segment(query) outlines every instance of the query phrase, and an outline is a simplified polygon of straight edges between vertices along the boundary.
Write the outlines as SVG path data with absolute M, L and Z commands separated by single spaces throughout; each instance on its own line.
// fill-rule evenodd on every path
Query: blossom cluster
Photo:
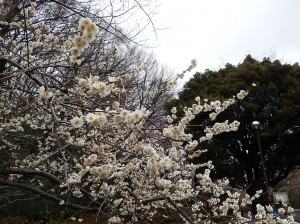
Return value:
M 272 208 L 258 205 L 256 215 L 243 216 L 241 209 L 248 206 L 256 198 L 229 189 L 229 181 L 225 178 L 218 180 L 211 179 L 211 174 L 215 168 L 212 161 L 201 164 L 193 164 L 189 159 L 200 155 L 206 150 L 201 150 L 200 143 L 209 140 L 215 135 L 230 131 L 238 131 L 239 121 L 226 121 L 203 128 L 205 135 L 198 139 L 186 131 L 188 126 L 199 113 L 208 113 L 209 120 L 214 121 L 217 115 L 247 95 L 247 91 L 242 90 L 235 96 L 222 102 L 218 100 L 210 102 L 197 96 L 191 107 L 183 109 L 183 117 L 178 117 L 179 108 L 173 107 L 169 115 L 158 120 L 153 107 L 159 95 L 146 105 L 141 102 L 136 103 L 137 85 L 131 85 L 148 66 L 144 65 L 117 75 L 112 72 L 111 76 L 100 72 L 98 63 L 90 63 L 88 67 L 83 67 L 79 58 L 86 49 L 94 47 L 90 44 L 96 37 L 98 28 L 95 22 L 88 18 L 79 19 L 79 35 L 74 37 L 52 34 L 56 29 L 43 22 L 37 22 L 33 17 L 36 4 L 32 2 L 29 10 L 24 10 L 25 24 L 20 21 L 2 22 L 14 29 L 26 30 L 26 38 L 16 35 L 15 39 L 1 39 L 1 45 L 8 46 L 1 54 L 19 66 L 10 68 L 8 74 L 14 74 L 6 84 L 11 84 L 11 90 L 4 90 L 0 85 L 0 135 L 2 136 L 0 149 L 11 155 L 12 160 L 4 163 L 12 170 L 7 180 L 23 186 L 31 182 L 25 181 L 22 175 L 40 175 L 40 178 L 31 177 L 33 184 L 30 188 L 47 195 L 49 190 L 59 196 L 55 200 L 61 205 L 71 206 L 70 201 L 63 201 L 60 196 L 68 195 L 89 200 L 86 209 L 96 208 L 96 210 L 107 215 L 109 223 L 133 223 L 152 222 L 161 210 L 170 209 L 179 213 L 183 221 L 191 223 L 213 223 L 219 218 L 226 218 L 228 223 L 255 222 L 260 223 L 293 222 L 290 206 L 277 210 L 282 217 L 275 218 L 270 215 Z M 170 90 L 176 86 L 178 78 L 183 78 L 181 74 L 169 82 L 165 82 L 159 93 Z M 27 139 L 27 143 L 33 151 L 24 156 L 24 142 L 19 142 L 13 136 L 17 133 Z M 190 65 L 186 71 L 191 71 L 197 64 L 196 60 L 192 60 Z M 78 66 L 68 65 L 71 50 L 71 63 Z M 70 220 L 83 220 L 72 216 Z M 229 210 L 233 210 L 233 215 L 228 215 Z M 77 29 L 72 26 L 72 34 Z M 187 217 L 185 211 L 192 215 Z M 53 187 L 46 188 L 53 183 Z M 15 51 L 19 52 L 16 57 Z M 282 216 L 288 214 L 287 218 Z
M 79 29 L 82 35 L 78 35 L 74 37 L 73 42 L 74 47 L 72 48 L 71 49 L 71 55 L 70 62 L 79 65 L 81 64 L 81 60 L 77 59 L 84 50 L 85 48 L 89 47 L 89 43 L 95 39 L 95 36 L 98 31 L 99 33 L 99 29 L 97 25 L 89 18 L 81 18 L 79 22 Z
M 196 115 L 202 112 L 209 112 L 209 118 L 213 121 L 217 116 L 219 114 L 236 102 L 234 98 L 229 99 L 222 102 L 218 100 L 209 102 L 208 104 L 208 100 L 204 99 L 204 104 L 201 104 L 200 96 L 195 98 L 196 103 L 192 104 L 192 108 L 184 108 L 185 117 L 181 118 L 176 126 L 171 125 L 167 128 L 165 128 L 163 133 L 166 137 L 178 140 L 189 140 L 193 137 L 189 134 L 185 134 L 184 130 L 186 129 L 186 125 L 195 118 Z M 220 134 L 225 132 L 236 131 L 238 130 L 239 123 L 238 121 L 234 121 L 230 123 L 227 119 L 224 123 L 216 123 L 211 127 L 206 127 L 204 131 L 205 132 L 205 136 L 200 137 L 199 141 L 200 143 L 204 141 L 211 140 L 214 135 Z M 177 110 L 174 106 L 171 110 L 172 115 L 167 115 L 167 122 L 171 124 L 177 119 L 177 115 L 176 117 Z M 237 95 L 238 99 L 242 99 L 247 96 L 247 92 L 242 90 Z M 198 144 L 195 140 L 192 142 L 190 142 L 190 148 L 194 149 Z M 182 139 L 178 136 L 184 137 Z
M 41 98 L 48 99 L 52 97 L 53 96 L 53 92 L 52 92 L 48 90 L 43 86 L 41 86 L 38 91 Z

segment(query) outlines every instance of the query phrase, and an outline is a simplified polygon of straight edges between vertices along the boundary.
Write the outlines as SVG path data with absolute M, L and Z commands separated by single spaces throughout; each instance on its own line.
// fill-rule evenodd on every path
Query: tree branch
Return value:
M 43 191 L 37 188 L 23 184 L 10 181 L 8 181 L 0 179 L 0 184 L 3 185 L 12 187 L 22 189 L 33 192 L 38 194 L 55 202 L 59 203 L 62 199 Z M 67 202 L 65 205 L 75 209 L 80 209 L 85 210 L 90 212 L 94 212 L 98 211 L 98 208 L 94 207 L 90 207 L 82 206 L 75 204 Z
M 28 169 L 20 168 L 9 168 L 11 169 L 0 170 L 0 174 L 17 174 L 32 175 L 36 175 L 45 177 L 51 180 L 52 182 L 57 183 L 61 183 L 61 180 L 57 177 L 52 174 L 42 171 Z
M 180 214 L 181 215 L 186 219 L 189 223 L 194 224 L 194 223 L 183 210 L 179 208 L 177 204 L 169 197 L 166 198 L 172 205 Z

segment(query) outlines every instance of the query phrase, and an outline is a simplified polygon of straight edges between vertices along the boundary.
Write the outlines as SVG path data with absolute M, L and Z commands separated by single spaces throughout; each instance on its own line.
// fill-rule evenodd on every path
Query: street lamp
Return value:
M 260 139 L 259 137 L 259 133 L 258 131 L 260 127 L 260 122 L 256 121 L 253 121 L 251 126 L 252 126 L 253 129 L 256 130 L 257 140 L 260 154 L 262 166 L 264 178 L 266 189 L 268 193 L 269 186 L 268 188 L 268 183 L 267 178 L 265 166 L 263 156 L 261 145 Z

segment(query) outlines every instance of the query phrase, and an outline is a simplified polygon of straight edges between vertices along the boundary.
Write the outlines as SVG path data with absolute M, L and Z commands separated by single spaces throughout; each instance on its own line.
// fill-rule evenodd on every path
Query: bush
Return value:
M 290 203 L 292 207 L 296 209 L 300 209 L 300 197 L 299 195 L 291 194 L 290 197 Z
M 52 215 L 51 212 L 47 211 L 41 211 L 37 212 L 34 212 L 28 215 L 23 222 L 23 224 L 50 224 L 52 219 Z

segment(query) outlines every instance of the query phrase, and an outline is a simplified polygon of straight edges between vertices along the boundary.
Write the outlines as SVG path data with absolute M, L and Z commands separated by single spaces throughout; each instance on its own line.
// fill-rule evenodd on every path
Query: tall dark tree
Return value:
M 261 166 L 261 160 L 259 152 L 258 142 L 254 131 L 251 127 L 251 123 L 256 120 L 260 122 L 262 126 L 259 131 L 264 160 L 266 167 L 267 178 L 270 186 L 274 186 L 291 171 L 294 167 L 300 163 L 300 152 L 299 148 L 300 140 L 300 68 L 299 64 L 282 64 L 279 60 L 272 61 L 266 57 L 260 62 L 248 55 L 242 63 L 236 66 L 228 64 L 223 68 L 218 71 L 207 70 L 203 73 L 196 73 L 194 77 L 187 83 L 177 99 L 170 101 L 166 106 L 168 110 L 174 106 L 182 108 L 195 102 L 193 98 L 200 96 L 202 100 L 226 99 L 234 95 L 242 89 L 249 91 L 248 97 L 241 101 L 237 100 L 236 104 L 217 116 L 217 121 L 232 120 L 238 120 L 240 123 L 239 131 L 232 133 L 225 133 L 215 137 L 214 139 L 200 147 L 205 147 L 209 150 L 206 154 L 200 157 L 198 162 L 209 159 L 213 160 L 216 168 L 215 177 L 222 177 L 226 176 L 231 179 L 231 183 L 237 186 L 248 187 L 249 193 L 253 193 L 257 189 L 263 187 L 263 174 Z M 208 124 L 207 114 L 201 112 L 193 122 L 194 126 L 189 126 L 189 131 L 195 135 L 196 139 L 203 135 L 203 131 L 198 124 Z

